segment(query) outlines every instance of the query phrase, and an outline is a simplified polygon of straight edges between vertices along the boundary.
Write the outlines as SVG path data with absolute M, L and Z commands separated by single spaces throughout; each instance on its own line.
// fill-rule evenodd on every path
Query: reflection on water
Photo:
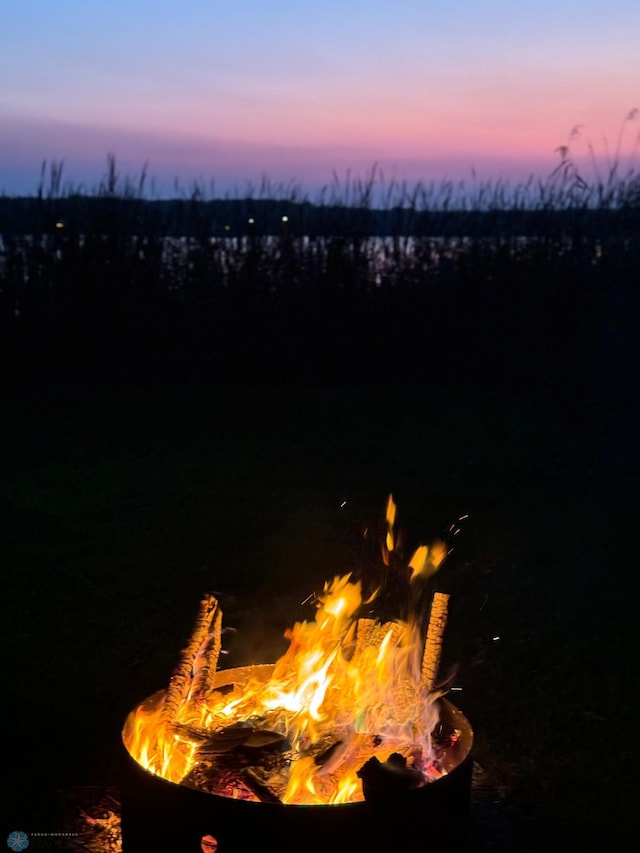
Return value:
M 278 236 L 235 236 L 200 239 L 192 237 L 153 237 L 69 234 L 56 233 L 10 237 L 0 235 L 0 275 L 11 277 L 14 283 L 27 284 L 31 279 L 72 273 L 80 266 L 93 263 L 124 265 L 129 273 L 146 268 L 160 275 L 168 291 L 184 297 L 184 289 L 195 280 L 214 280 L 217 287 L 230 288 L 239 277 L 250 275 L 270 280 L 274 291 L 287 265 L 295 267 L 290 272 L 296 283 L 302 285 L 320 276 L 335 280 L 336 285 L 368 290 L 394 285 L 407 279 L 415 285 L 419 280 L 455 274 L 475 260 L 485 269 L 491 264 L 517 263 L 542 253 L 550 260 L 579 251 L 583 258 L 586 250 L 588 263 L 597 264 L 602 257 L 602 242 L 598 240 L 582 241 L 567 235 L 553 238 L 524 236 L 494 237 L 434 237 L 394 236 L 346 237 L 302 236 L 284 239 Z M 339 281 L 348 274 L 349 281 Z

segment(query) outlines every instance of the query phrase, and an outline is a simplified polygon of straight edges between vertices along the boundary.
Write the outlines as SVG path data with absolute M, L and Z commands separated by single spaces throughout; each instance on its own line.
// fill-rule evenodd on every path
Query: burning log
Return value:
M 276 791 L 263 781 L 253 768 L 249 767 L 243 771 L 243 777 L 246 784 L 256 796 L 260 802 L 281 804 L 282 802 Z
M 407 765 L 406 758 L 398 753 L 392 753 L 385 762 L 381 762 L 376 756 L 372 756 L 360 769 L 357 774 L 362 781 L 365 799 L 371 803 L 383 802 L 425 785 L 425 780 L 421 773 Z
M 202 696 L 212 688 L 221 649 L 222 615 L 221 608 L 216 604 L 211 620 L 209 633 L 196 657 L 193 666 L 193 682 L 187 698 L 189 700 Z
M 201 601 L 198 612 L 188 644 L 181 653 L 179 661 L 171 677 L 166 693 L 162 710 L 162 718 L 165 723 L 174 723 L 182 704 L 194 695 L 194 686 L 201 690 L 215 673 L 221 644 L 220 636 L 222 616 L 217 599 L 208 593 Z
M 355 645 L 353 650 L 352 659 L 358 661 L 363 649 L 369 644 L 372 633 L 376 624 L 376 620 L 371 618 L 359 618 L 355 624 Z
M 449 596 L 437 592 L 430 603 L 428 631 L 418 609 L 425 597 L 410 595 L 408 619 L 396 618 L 405 605 L 390 612 L 386 602 L 374 618 L 356 616 L 380 591 L 363 603 L 362 585 L 348 574 L 325 583 L 322 593 L 316 596 L 317 620 L 298 622 L 284 634 L 290 641 L 288 651 L 274 664 L 248 670 L 245 681 L 223 679 L 217 669 L 221 647 L 222 613 L 216 598 L 209 593 L 201 600 L 194 626 L 160 704 L 143 703 L 129 719 L 124 737 L 127 747 L 144 767 L 170 781 L 208 791 L 239 791 L 230 796 L 291 804 L 330 804 L 363 800 L 360 770 L 374 756 L 381 764 L 393 753 L 411 762 L 409 767 L 382 766 L 382 783 L 389 770 L 392 782 L 415 780 L 415 772 L 425 783 L 433 777 L 429 766 L 430 734 L 439 712 L 435 700 L 444 694 L 437 682 Z M 420 577 L 432 574 L 444 555 L 424 545 L 410 565 Z M 396 541 L 390 529 L 387 538 L 388 566 L 395 571 Z M 379 768 L 375 762 L 367 767 L 376 778 Z
M 325 773 L 331 771 L 333 766 L 341 761 L 344 754 L 348 746 L 341 740 L 336 740 L 326 749 L 314 756 L 314 762 L 321 770 L 316 772 L 322 772 L 323 767 Z
M 422 687 L 427 692 L 432 692 L 437 683 L 437 678 L 440 662 L 444 631 L 447 623 L 449 594 L 435 592 L 433 598 L 423 658 L 421 674 Z
M 381 623 L 374 619 L 366 618 L 361 618 L 357 620 L 356 629 L 356 637 L 354 651 L 351 659 L 355 662 L 360 661 L 364 654 L 379 649 L 389 633 L 390 635 L 390 642 L 393 643 L 397 641 L 402 631 L 400 625 L 394 621 L 389 621 Z
M 394 505 L 390 502 L 385 550 L 386 582 L 363 601 L 362 582 L 336 575 L 314 599 L 317 619 L 297 622 L 286 633 L 290 648 L 273 664 L 262 664 L 217 671 L 223 615 L 212 594 L 202 599 L 193 630 L 166 690 L 155 693 L 131 712 L 124 724 L 123 848 L 127 853 L 194 848 L 211 836 L 201 834 L 212 827 L 224 850 L 246 850 L 246 826 L 259 838 L 275 840 L 282 851 L 299 851 L 301 837 L 311 839 L 315 848 L 351 853 L 354 845 L 369 850 L 415 851 L 428 831 L 428 846 L 456 849 L 450 844 L 465 841 L 473 733 L 463 715 L 443 697 L 447 686 L 437 681 L 450 596 L 438 592 L 428 601 L 433 586 L 424 584 L 445 556 L 444 548 L 421 546 L 408 567 L 403 566 L 394 531 Z

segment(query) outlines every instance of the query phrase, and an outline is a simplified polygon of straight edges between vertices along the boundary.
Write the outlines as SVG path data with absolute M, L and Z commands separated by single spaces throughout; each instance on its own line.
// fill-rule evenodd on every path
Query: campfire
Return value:
M 290 646 L 276 663 L 225 670 L 218 669 L 223 616 L 219 600 L 209 593 L 202 598 L 191 636 L 166 689 L 153 695 L 131 712 L 124 725 L 123 740 L 128 753 L 149 773 L 173 783 L 230 799 L 291 805 L 341 805 L 423 788 L 447 775 L 447 755 L 461 735 L 453 722 L 441 719 L 441 698 L 451 685 L 438 682 L 443 637 L 447 621 L 449 595 L 435 591 L 425 605 L 426 582 L 447 557 L 447 546 L 441 541 L 418 547 L 405 567 L 410 588 L 423 591 L 411 596 L 406 618 L 381 620 L 369 614 L 382 588 L 366 594 L 351 574 L 333 577 L 313 599 L 315 619 L 295 623 L 285 634 Z M 389 495 L 382 558 L 388 570 L 398 570 L 395 502 Z

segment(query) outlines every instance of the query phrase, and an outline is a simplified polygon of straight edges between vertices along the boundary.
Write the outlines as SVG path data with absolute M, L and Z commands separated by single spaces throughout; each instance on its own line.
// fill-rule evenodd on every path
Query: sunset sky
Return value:
M 640 122 L 623 122 L 632 109 L 640 106 L 640 2 L 636 0 L 386 0 L 90 0 L 2 0 L 0 39 L 0 193 L 34 194 L 43 160 L 64 160 L 64 180 L 95 188 L 105 171 L 108 152 L 115 155 L 120 172 L 136 179 L 146 162 L 156 195 L 173 195 L 175 181 L 186 190 L 196 181 L 220 194 L 238 191 L 266 175 L 272 184 L 296 182 L 312 194 L 337 176 L 364 175 L 378 162 L 386 180 L 429 181 L 477 179 L 519 181 L 532 174 L 546 176 L 559 161 L 554 149 L 567 143 L 572 127 L 583 126 L 573 143 L 574 155 L 588 167 L 588 143 L 601 158 L 614 154 L 622 125 L 624 164 L 631 162 Z

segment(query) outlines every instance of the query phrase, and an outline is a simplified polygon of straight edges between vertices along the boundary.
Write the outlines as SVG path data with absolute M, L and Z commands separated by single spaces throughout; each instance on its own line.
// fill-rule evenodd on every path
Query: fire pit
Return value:
M 123 729 L 122 827 L 123 853 L 256 850 L 268 846 L 278 850 L 399 851 L 431 850 L 436 843 L 464 850 L 470 798 L 472 729 L 462 712 L 444 698 L 448 688 L 437 680 L 443 633 L 447 619 L 448 595 L 436 592 L 431 598 L 426 641 L 420 619 L 410 609 L 406 619 L 382 620 L 362 613 L 373 597 L 363 600 L 362 586 L 348 575 L 328 581 L 315 601 L 316 620 L 296 623 L 286 634 L 290 647 L 276 663 L 219 670 L 222 616 L 218 600 L 210 594 L 202 599 L 192 635 L 166 689 L 151 695 L 129 714 Z M 420 547 L 409 562 L 412 585 L 432 575 L 446 555 L 441 545 Z M 387 563 L 394 549 L 392 498 L 387 509 L 388 530 L 383 555 Z

